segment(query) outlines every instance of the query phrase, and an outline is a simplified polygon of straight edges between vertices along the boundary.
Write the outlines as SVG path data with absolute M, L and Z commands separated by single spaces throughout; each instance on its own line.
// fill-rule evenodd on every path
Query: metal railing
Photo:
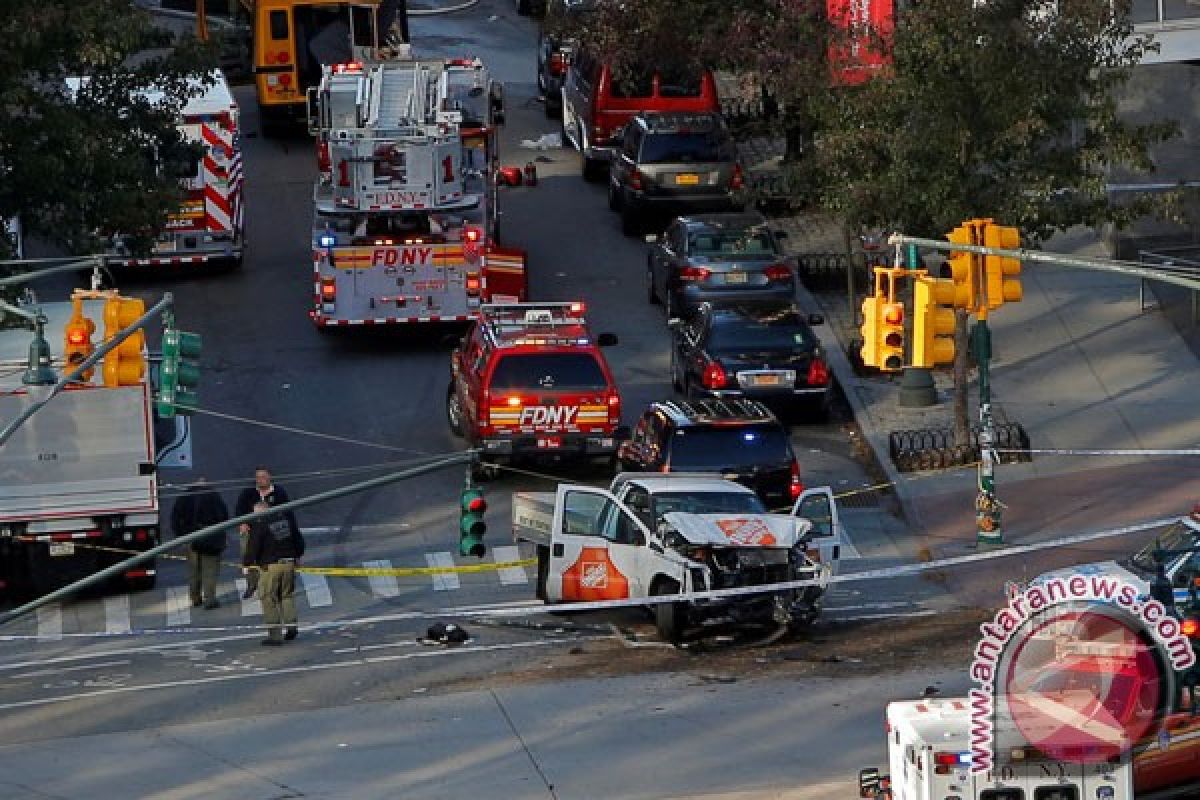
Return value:
M 1138 262 L 1166 274 L 1200 280 L 1200 245 L 1182 245 L 1169 247 L 1159 247 L 1152 250 L 1138 250 Z M 1191 321 L 1193 325 L 1200 323 L 1200 291 L 1194 290 L 1189 291 Z M 1139 303 L 1141 311 L 1161 309 L 1161 303 L 1146 304 L 1146 298 L 1148 279 L 1142 278 L 1139 282 Z

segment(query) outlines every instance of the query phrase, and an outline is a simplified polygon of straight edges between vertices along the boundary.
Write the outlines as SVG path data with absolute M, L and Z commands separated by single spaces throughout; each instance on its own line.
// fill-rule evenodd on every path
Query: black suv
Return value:
M 830 398 L 831 376 L 818 340 L 809 325 L 823 322 L 821 315 L 805 315 L 793 304 L 768 303 L 718 304 L 704 303 L 694 317 L 687 320 L 672 320 L 671 378 L 673 386 L 689 398 L 746 398 L 769 402 L 782 409 L 802 409 L 819 420 L 828 415 Z
M 703 401 L 664 401 L 651 404 L 638 421 L 629 440 L 622 443 L 618 451 L 619 466 L 624 471 L 685 472 L 711 472 L 742 484 L 753 490 L 772 509 L 789 508 L 803 491 L 798 464 L 785 428 L 764 404 L 747 400 L 707 400 Z
M 619 147 L 610 164 L 608 197 L 610 209 L 620 212 L 624 233 L 635 234 L 651 219 L 706 212 L 741 210 L 744 205 L 742 168 L 738 162 L 735 142 L 720 114 L 708 112 L 644 112 L 633 117 L 624 129 Z

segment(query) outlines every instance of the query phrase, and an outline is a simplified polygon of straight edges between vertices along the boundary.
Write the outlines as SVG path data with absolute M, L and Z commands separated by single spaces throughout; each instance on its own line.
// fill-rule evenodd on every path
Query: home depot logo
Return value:
M 596 562 L 582 562 L 581 567 L 580 585 L 582 588 L 595 589 L 601 589 L 606 588 L 608 583 L 606 563 Z
M 763 520 L 750 518 L 737 518 L 735 519 L 723 519 L 715 521 L 717 526 L 732 544 L 747 546 L 771 546 L 777 543 L 769 527 Z

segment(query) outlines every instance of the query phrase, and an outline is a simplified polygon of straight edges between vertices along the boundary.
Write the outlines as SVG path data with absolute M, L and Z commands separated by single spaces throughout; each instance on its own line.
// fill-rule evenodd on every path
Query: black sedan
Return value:
M 802 410 L 813 417 L 822 418 L 829 411 L 831 376 L 817 339 L 808 325 L 824 322 L 819 315 L 805 316 L 794 304 L 716 304 L 704 303 L 691 319 L 672 321 L 671 377 L 673 385 L 689 399 L 716 398 L 742 398 L 758 400 L 782 408 Z
M 690 315 L 701 302 L 767 300 L 790 302 L 795 294 L 795 268 L 780 248 L 779 239 L 783 234 L 769 230 L 765 217 L 756 212 L 733 212 L 696 215 L 676 218 L 661 236 L 647 236 L 649 246 L 646 277 L 648 298 L 651 303 L 664 302 L 668 318 Z

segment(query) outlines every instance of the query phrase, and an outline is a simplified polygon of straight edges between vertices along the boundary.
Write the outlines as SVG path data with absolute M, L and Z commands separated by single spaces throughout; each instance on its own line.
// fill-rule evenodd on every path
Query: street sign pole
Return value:
M 972 342 L 978 366 L 980 431 L 979 438 L 981 457 L 976 505 L 977 545 L 999 545 L 1003 543 L 1001 524 L 1001 505 L 996 497 L 995 466 L 998 459 L 995 449 L 996 439 L 991 404 L 990 377 L 991 336 L 987 321 L 987 311 L 985 304 L 979 311 Z

